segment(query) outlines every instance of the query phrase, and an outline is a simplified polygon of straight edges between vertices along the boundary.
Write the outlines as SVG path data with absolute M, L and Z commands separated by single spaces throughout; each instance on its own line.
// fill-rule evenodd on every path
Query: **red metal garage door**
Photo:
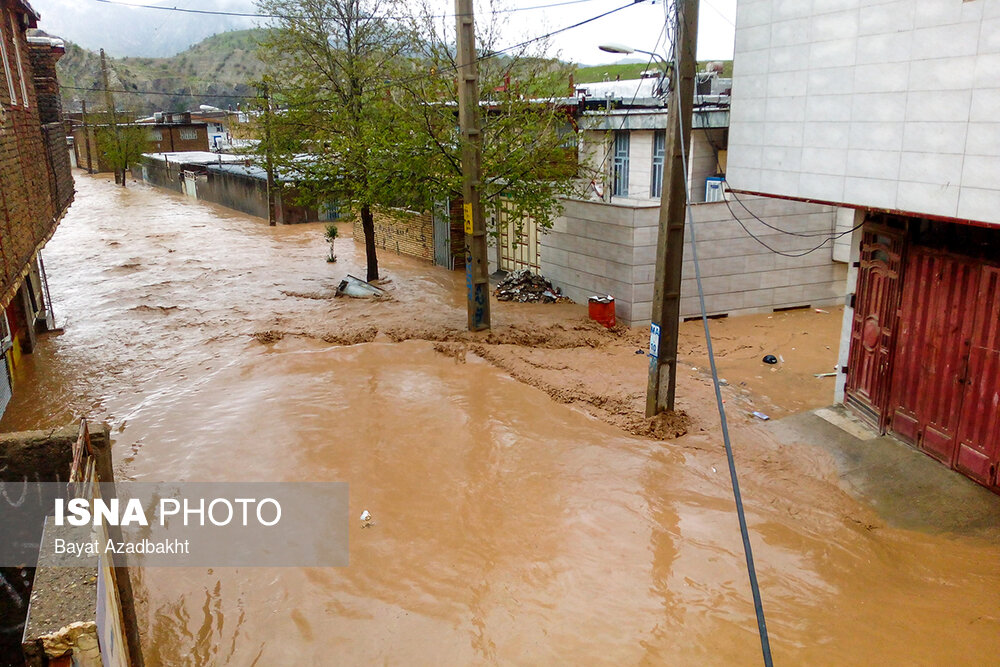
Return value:
M 978 307 L 975 317 L 974 333 L 969 358 L 955 467 L 981 483 L 1000 488 L 997 472 L 1000 465 L 1000 446 L 997 441 L 1000 436 L 1000 269 L 985 266 L 981 272 Z
M 994 440 L 998 433 L 997 413 L 1000 372 L 1000 305 L 996 302 L 1000 278 L 998 270 L 975 260 L 925 248 L 913 248 L 907 262 L 890 404 L 890 429 L 905 440 L 945 463 L 988 485 L 995 483 L 997 448 Z
M 954 463 L 967 364 L 975 313 L 979 274 L 978 267 L 968 260 L 925 248 L 913 248 L 907 263 L 899 336 L 892 391 L 891 428 L 897 434 L 950 466 Z
M 848 364 L 849 371 L 846 388 L 846 400 L 858 413 L 880 429 L 884 431 L 889 393 L 890 366 L 889 362 L 893 335 L 896 325 L 899 296 L 899 279 L 904 238 L 901 231 L 873 227 L 865 230 L 861 244 L 861 258 Z

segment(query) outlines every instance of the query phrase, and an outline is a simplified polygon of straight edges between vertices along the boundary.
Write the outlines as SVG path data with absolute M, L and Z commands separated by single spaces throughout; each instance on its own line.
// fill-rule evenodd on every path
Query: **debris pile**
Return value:
M 533 274 L 527 268 L 509 273 L 497 286 L 493 293 L 499 301 L 532 302 L 551 303 L 572 301 L 563 295 L 558 288 L 553 287 L 551 283 L 542 276 Z

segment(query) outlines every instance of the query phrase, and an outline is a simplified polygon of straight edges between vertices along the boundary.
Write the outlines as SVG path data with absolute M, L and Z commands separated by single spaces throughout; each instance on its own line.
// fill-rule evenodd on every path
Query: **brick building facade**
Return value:
M 55 68 L 56 62 L 64 52 L 63 43 L 36 30 L 38 15 L 25 0 L 0 0 L 0 217 L 0 356 L 0 416 L 11 397 L 22 355 L 32 351 L 38 331 L 47 329 L 52 322 L 40 250 L 51 237 L 73 198 L 74 190 Z

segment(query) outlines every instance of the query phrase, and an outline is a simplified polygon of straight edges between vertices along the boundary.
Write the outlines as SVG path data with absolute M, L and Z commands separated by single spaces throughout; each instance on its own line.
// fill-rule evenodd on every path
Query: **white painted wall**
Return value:
M 989 0 L 740 0 L 738 7 L 728 172 L 728 180 L 735 189 L 1000 224 L 1000 53 L 1000 1 Z
M 705 201 L 705 178 L 718 174 L 718 160 L 713 144 L 725 148 L 725 129 L 716 128 L 711 130 L 697 129 L 693 130 L 688 162 L 689 196 L 692 203 L 700 203 Z M 606 197 L 605 201 L 644 203 L 650 200 L 659 201 L 651 196 L 652 159 L 655 130 L 631 130 L 630 135 L 629 188 L 628 197 Z M 612 144 L 607 132 L 582 132 L 579 152 L 581 163 L 589 170 L 602 172 L 610 193 L 611 159 L 607 154 Z
M 566 199 L 563 215 L 555 221 L 552 229 L 541 236 L 541 272 L 573 300 L 585 304 L 589 296 L 610 294 L 616 298 L 617 317 L 633 325 L 647 325 L 651 318 L 659 210 L 658 201 L 609 203 Z M 783 307 L 842 304 L 847 266 L 832 261 L 831 244 L 802 257 L 778 256 L 752 239 L 734 219 L 726 203 L 705 203 L 692 206 L 707 306 L 710 314 L 733 314 L 759 312 Z M 741 197 L 748 210 L 776 228 L 795 232 L 830 233 L 836 224 L 836 209 L 802 202 L 763 198 Z M 794 253 L 817 245 L 817 238 L 792 236 L 771 230 L 736 203 L 731 203 L 735 212 L 753 234 L 775 249 Z M 700 314 L 689 237 L 683 268 L 681 311 L 684 318 Z

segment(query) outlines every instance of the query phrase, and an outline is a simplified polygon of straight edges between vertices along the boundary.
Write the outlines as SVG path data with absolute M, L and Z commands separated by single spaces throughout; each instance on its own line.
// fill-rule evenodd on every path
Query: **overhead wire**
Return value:
M 697 248 L 697 236 L 692 212 L 688 182 L 687 157 L 682 114 L 678 113 L 676 120 L 679 131 L 684 188 L 686 222 L 690 236 L 690 244 L 707 350 L 730 476 L 753 600 L 764 664 L 769 667 L 773 665 L 761 594 L 755 566 L 736 465 L 728 425 L 711 335 L 705 296 Z M 679 35 L 682 18 L 679 7 L 674 11 L 675 35 Z M 674 47 L 674 62 L 675 76 L 680 76 L 680 52 Z M 693 52 L 686 55 L 695 62 Z M 675 85 L 675 95 L 680 85 Z
M 642 3 L 647 0 L 634 0 L 626 4 L 592 17 L 501 49 L 483 54 L 476 58 L 477 63 L 501 56 L 534 43 L 577 28 Z M 129 90 L 123 89 L 109 92 L 121 94 L 153 95 L 198 98 L 203 97 L 217 97 L 237 99 L 260 99 L 260 95 L 247 95 L 212 93 L 193 93 Z M 383 83 L 399 85 L 428 78 L 437 77 L 450 72 L 457 72 L 461 66 L 456 64 L 447 66 L 432 72 L 396 79 L 386 79 Z M 103 92 L 103 88 L 96 89 L 83 87 L 63 86 L 63 88 L 95 92 Z M 100 2 L 109 2 L 112 0 L 94 0 Z
M 145 9 L 202 15 L 227 16 L 239 18 L 284 19 L 299 19 L 307 17 L 289 14 L 246 12 L 240 12 L 220 10 L 212 10 L 193 8 L 125 2 L 121 0 L 93 0 L 98 3 L 132 8 Z M 562 0 L 553 3 L 523 7 L 490 10 L 490 14 L 496 15 L 538 10 L 570 5 L 589 3 L 597 0 Z M 411 18 L 400 14 L 399 16 L 385 15 L 383 16 L 369 16 L 360 18 L 398 19 Z M 448 14 L 432 15 L 427 18 L 457 18 L 463 14 Z

